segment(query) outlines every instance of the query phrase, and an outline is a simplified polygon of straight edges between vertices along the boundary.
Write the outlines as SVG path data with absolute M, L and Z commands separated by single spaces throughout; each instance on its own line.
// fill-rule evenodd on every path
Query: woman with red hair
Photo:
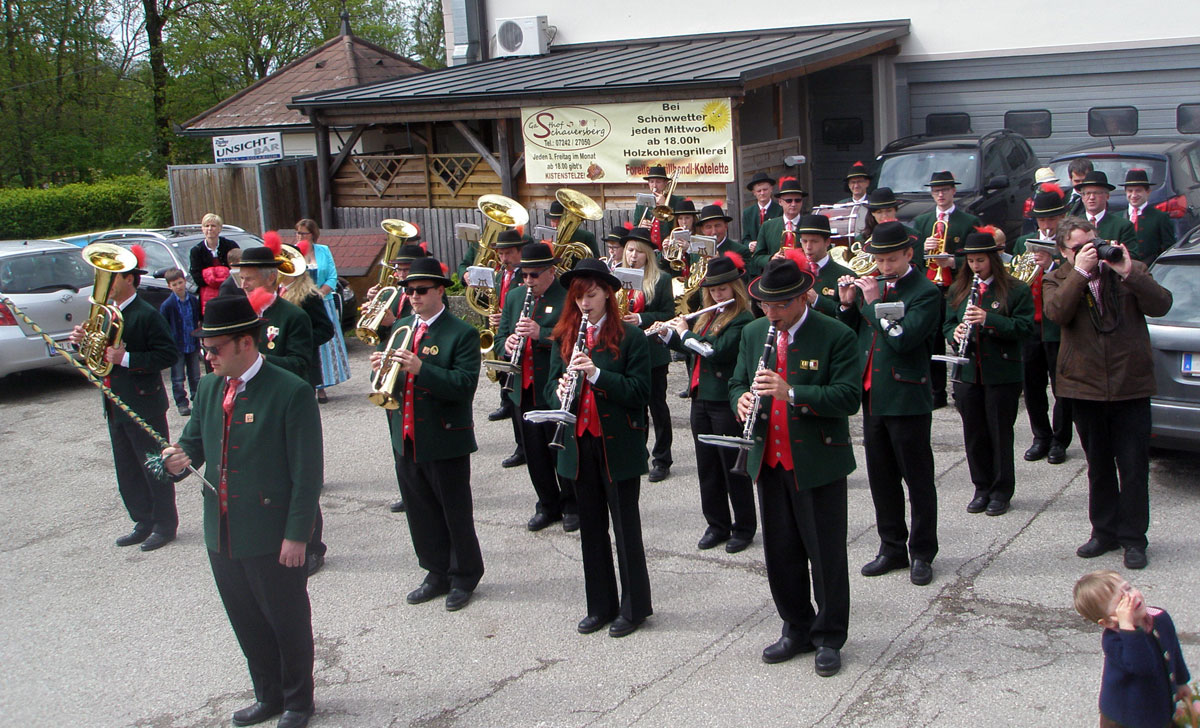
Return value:
M 621 284 L 601 260 L 585 259 L 560 278 L 567 291 L 563 312 L 552 333 L 555 339 L 546 394 L 551 406 L 560 407 L 566 400 L 578 421 L 566 426 L 557 466 L 560 476 L 574 480 L 578 504 L 587 611 L 577 630 L 583 634 L 593 633 L 609 623 L 609 636 L 622 637 L 634 632 L 652 612 L 649 580 L 642 540 L 639 507 L 640 477 L 648 472 L 644 414 L 650 391 L 650 358 L 645 333 L 620 319 L 615 294 Z M 620 589 L 614 571 L 608 520 L 611 513 L 620 579 Z

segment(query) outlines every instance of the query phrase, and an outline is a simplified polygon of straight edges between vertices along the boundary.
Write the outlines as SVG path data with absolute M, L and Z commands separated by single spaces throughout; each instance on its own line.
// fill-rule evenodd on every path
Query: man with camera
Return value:
M 1144 264 L 1132 259 L 1125 245 L 1098 239 L 1095 225 L 1079 217 L 1068 217 L 1058 226 L 1057 245 L 1066 263 L 1043 276 L 1043 315 L 1061 326 L 1061 341 L 1057 367 L 1057 396 L 1070 398 L 1076 428 L 1088 462 L 1090 539 L 1076 551 L 1081 558 L 1093 558 L 1123 546 L 1125 568 L 1145 568 L 1149 510 L 1148 481 L 1151 416 L 1150 398 L 1156 391 L 1146 316 L 1164 316 L 1172 306 L 1172 294 L 1153 280 Z

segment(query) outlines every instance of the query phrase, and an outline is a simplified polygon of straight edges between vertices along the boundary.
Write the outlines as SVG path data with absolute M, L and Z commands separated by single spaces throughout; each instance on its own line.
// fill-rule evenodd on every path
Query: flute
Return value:
M 689 321 L 707 312 L 723 308 L 734 301 L 732 298 L 713 305 L 682 316 L 683 320 Z M 655 322 L 645 330 L 645 334 L 649 336 L 661 333 L 663 327 L 670 323 L 667 321 Z
M 886 275 L 881 275 L 875 276 L 876 281 L 886 282 L 898 279 L 900 276 L 896 274 L 890 274 Z M 855 285 L 853 282 L 839 282 L 837 287 L 844 288 Z

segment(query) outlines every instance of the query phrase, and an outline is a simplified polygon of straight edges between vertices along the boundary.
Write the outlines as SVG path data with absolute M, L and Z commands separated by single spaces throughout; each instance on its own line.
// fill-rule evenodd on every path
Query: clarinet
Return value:
M 510 393 L 513 389 L 513 381 L 520 369 L 520 364 L 526 343 L 527 337 L 522 336 L 517 339 L 516 345 L 508 359 L 512 369 L 506 376 L 502 385 L 502 393 Z M 518 320 L 530 316 L 535 298 L 530 287 L 527 287 L 522 309 Z
M 567 374 L 567 390 L 565 399 L 561 403 L 561 410 L 569 412 L 573 410 L 576 397 L 576 392 L 579 376 L 579 370 L 569 370 Z M 588 323 L 587 317 L 581 313 L 581 319 L 576 341 L 570 358 L 583 351 L 586 344 L 586 338 Z M 560 420 L 556 424 L 555 432 L 549 446 L 550 448 L 561 450 L 565 448 L 565 435 L 568 423 Z M 573 418 L 571 424 L 575 423 Z
M 756 372 L 760 369 L 770 368 L 776 355 L 775 351 L 777 332 L 775 325 L 771 323 L 767 331 L 763 354 Z M 745 421 L 742 435 L 742 439 L 748 443 L 753 443 L 753 431 L 762 403 L 762 396 L 752 390 L 753 394 L 753 400 L 751 410 Z M 730 472 L 736 475 L 744 476 L 748 475 L 747 466 L 749 447 L 743 447 L 739 450 L 735 463 Z
M 957 355 L 951 362 L 952 366 L 949 376 L 952 381 L 961 381 L 961 368 L 965 364 L 970 362 L 966 355 L 975 329 L 975 324 L 968 324 L 966 332 L 959 344 Z M 981 298 L 980 292 L 982 281 L 978 274 L 975 274 L 972 281 L 972 287 L 967 302 L 967 306 L 978 306 Z

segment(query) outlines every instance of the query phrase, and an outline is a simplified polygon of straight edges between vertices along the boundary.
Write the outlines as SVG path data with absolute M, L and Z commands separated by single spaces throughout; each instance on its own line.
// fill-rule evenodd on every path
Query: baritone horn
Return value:
M 592 257 L 592 252 L 587 245 L 571 240 L 583 220 L 596 221 L 603 218 L 603 209 L 593 200 L 585 194 L 569 188 L 560 188 L 555 194 L 557 201 L 565 208 L 555 232 L 554 245 L 554 253 L 560 260 L 556 267 L 562 272 L 570 271 L 580 259 Z
M 381 227 L 388 235 L 383 255 L 379 264 L 379 272 L 377 284 L 380 288 L 372 299 L 362 306 L 355 331 L 356 336 L 365 343 L 372 346 L 379 344 L 379 331 L 383 318 L 390 309 L 399 293 L 399 288 L 393 284 L 393 269 L 389 263 L 397 256 L 400 249 L 408 240 L 417 236 L 419 232 L 416 226 L 406 221 L 395 219 L 386 219 L 381 222 Z
M 400 362 L 393 356 L 397 350 L 407 350 L 411 344 L 413 329 L 412 325 L 403 325 L 394 329 L 383 351 L 384 356 L 380 363 L 380 367 L 372 379 L 372 390 L 368 395 L 369 401 L 388 410 L 398 409 L 402 404 L 394 393 L 399 379 L 402 373 Z
M 101 242 L 88 244 L 82 251 L 83 259 L 96 270 L 92 294 L 89 299 L 91 303 L 88 319 L 83 323 L 84 337 L 78 348 L 86 367 L 98 376 L 108 376 L 114 365 L 106 360 L 107 347 L 119 347 L 123 331 L 123 317 L 119 307 L 108 302 L 115 275 L 137 269 L 137 259 L 132 251 L 114 244 Z

